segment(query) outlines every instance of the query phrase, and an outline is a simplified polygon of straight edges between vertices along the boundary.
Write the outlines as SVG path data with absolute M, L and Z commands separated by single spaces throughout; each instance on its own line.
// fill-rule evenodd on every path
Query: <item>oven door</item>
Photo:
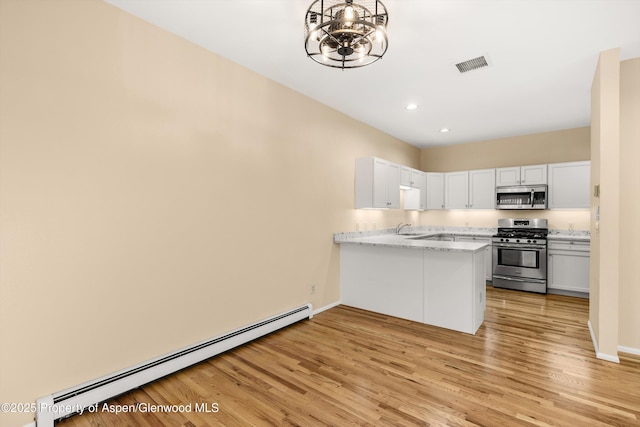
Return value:
M 546 263 L 546 245 L 530 245 L 502 243 L 497 243 L 493 242 L 493 274 L 496 275 L 536 279 L 546 280 L 547 276 Z

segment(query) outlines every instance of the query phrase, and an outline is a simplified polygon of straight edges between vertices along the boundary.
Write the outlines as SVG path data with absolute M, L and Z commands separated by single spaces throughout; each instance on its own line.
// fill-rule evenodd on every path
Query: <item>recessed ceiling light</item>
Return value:
M 446 133 L 450 131 L 450 129 L 448 128 L 443 128 L 438 132 L 442 133 Z
M 415 110 L 419 107 L 418 106 L 417 104 L 410 103 L 412 104 L 408 104 L 405 108 L 406 108 L 406 110 L 412 111 L 410 110 Z

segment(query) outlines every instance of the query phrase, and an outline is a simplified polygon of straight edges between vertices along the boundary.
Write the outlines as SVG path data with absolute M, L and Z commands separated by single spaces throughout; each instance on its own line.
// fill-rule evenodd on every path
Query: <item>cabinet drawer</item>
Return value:
M 548 240 L 548 251 L 557 250 L 575 251 L 584 252 L 590 252 L 590 243 L 582 241 L 554 241 Z

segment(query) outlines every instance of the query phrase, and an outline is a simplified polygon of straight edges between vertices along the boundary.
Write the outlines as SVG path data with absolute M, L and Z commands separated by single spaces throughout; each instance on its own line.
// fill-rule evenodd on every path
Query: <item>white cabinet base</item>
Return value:
M 425 287 L 424 298 L 425 304 L 424 308 L 425 318 L 424 323 L 458 331 L 475 334 L 484 319 L 485 296 L 484 261 L 484 251 L 467 252 L 425 251 L 424 266 Z
M 423 251 L 412 249 L 381 247 L 362 245 L 348 245 L 341 245 L 340 252 L 340 263 L 341 303 L 355 307 L 406 319 L 423 322 Z
M 340 249 L 340 264 L 341 302 L 346 305 L 472 334 L 476 332 L 483 322 L 486 302 L 484 270 L 485 251 L 450 251 L 410 249 L 362 245 L 343 244 Z

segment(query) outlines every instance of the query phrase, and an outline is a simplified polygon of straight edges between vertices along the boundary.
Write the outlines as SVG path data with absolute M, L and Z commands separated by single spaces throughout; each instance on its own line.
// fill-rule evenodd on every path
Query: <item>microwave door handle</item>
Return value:
M 533 187 L 531 190 L 531 206 L 533 209 L 534 205 L 534 195 L 535 193 Z

